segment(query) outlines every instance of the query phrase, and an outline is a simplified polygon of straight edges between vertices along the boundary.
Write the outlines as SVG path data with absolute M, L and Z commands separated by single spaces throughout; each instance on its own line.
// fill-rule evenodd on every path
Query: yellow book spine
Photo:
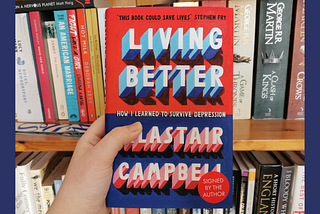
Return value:
M 100 38 L 98 24 L 98 19 L 97 12 L 96 8 L 92 8 L 91 11 L 92 24 L 93 32 L 93 38 L 94 48 L 95 58 L 96 68 L 97 80 L 99 99 L 99 105 L 101 114 L 103 114 L 105 112 L 104 97 L 104 88 L 103 79 L 102 66 L 101 57 L 100 42 Z
M 92 81 L 94 97 L 95 106 L 96 114 L 96 118 L 98 118 L 102 114 L 100 110 L 99 93 L 98 81 L 97 74 L 97 66 L 95 54 L 94 41 L 93 31 L 92 20 L 91 9 L 85 9 L 86 17 L 87 28 L 88 36 L 89 50 L 91 67 L 92 77 Z

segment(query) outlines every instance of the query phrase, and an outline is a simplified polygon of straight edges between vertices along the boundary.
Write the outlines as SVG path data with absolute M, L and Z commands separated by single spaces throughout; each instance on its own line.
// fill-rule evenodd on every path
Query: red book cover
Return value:
M 289 89 L 289 94 L 287 112 L 287 119 L 304 119 L 305 115 L 305 0 L 298 0 L 297 2 L 295 23 L 293 43 L 292 59 L 290 84 Z
M 120 150 L 114 161 L 114 172 L 107 198 L 107 206 L 111 207 L 150 208 L 232 208 L 232 185 L 233 163 L 233 123 L 232 119 L 233 103 L 233 8 L 195 7 L 163 7 L 160 11 L 158 7 L 139 8 L 109 8 L 106 12 L 106 88 L 106 133 L 118 126 L 127 125 L 137 121 L 141 122 L 143 130 L 139 137 Z M 212 184 L 219 181 L 219 185 Z
M 201 4 L 203 7 L 226 7 L 227 5 L 227 0 L 205 0 L 207 1 L 202 1 Z
M 52 93 L 54 93 L 51 89 L 50 85 L 48 68 L 45 50 L 44 37 L 45 39 L 44 33 L 42 27 L 44 24 L 41 20 L 39 12 L 30 12 L 29 14 L 32 34 L 35 53 L 38 73 L 39 83 L 40 81 L 41 94 L 46 122 L 52 122 L 56 121 L 53 100 L 54 98 Z
M 88 114 L 84 82 L 83 73 L 83 69 L 81 59 L 81 55 L 79 39 L 78 32 L 77 18 L 75 10 L 67 10 L 69 28 L 72 51 L 74 65 L 74 69 L 76 82 L 78 97 L 79 108 L 80 118 L 80 122 L 88 122 Z
M 92 122 L 96 120 L 96 116 L 94 98 L 92 80 L 91 71 L 91 67 L 89 51 L 87 32 L 85 13 L 84 9 L 77 9 L 76 11 L 77 15 L 78 29 L 80 43 L 82 60 L 83 71 L 85 87 L 88 114 L 88 118 L 90 122 Z

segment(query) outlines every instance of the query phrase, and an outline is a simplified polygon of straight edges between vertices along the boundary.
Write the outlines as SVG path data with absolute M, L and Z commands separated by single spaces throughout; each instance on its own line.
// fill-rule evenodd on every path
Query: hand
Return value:
M 142 129 L 140 122 L 137 122 L 128 126 L 119 127 L 112 129 L 105 137 L 105 117 L 102 116 L 96 120 L 79 140 L 75 149 L 65 177 L 61 187 L 53 203 L 48 212 L 48 214 L 61 213 L 75 214 L 110 213 L 110 209 L 107 208 L 105 199 L 110 186 L 113 172 L 113 162 L 118 152 L 122 147 L 135 139 L 141 133 Z

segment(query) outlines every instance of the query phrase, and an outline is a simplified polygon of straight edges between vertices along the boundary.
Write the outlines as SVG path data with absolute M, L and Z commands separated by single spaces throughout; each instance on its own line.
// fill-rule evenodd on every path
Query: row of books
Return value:
M 172 208 L 168 209 L 142 208 L 112 208 L 112 214 L 190 214 L 229 214 L 233 213 L 238 214 L 267 213 L 284 214 L 305 213 L 305 173 L 304 152 L 296 151 L 278 152 L 251 151 L 253 152 L 234 152 L 233 167 L 233 180 L 232 185 L 233 203 L 233 207 L 228 209 L 178 209 Z
M 46 213 L 53 202 L 55 196 L 59 190 L 65 175 L 67 168 L 72 156 L 72 152 L 57 152 L 53 151 L 47 152 L 42 152 L 37 151 L 33 152 L 26 152 L 16 153 L 15 163 L 16 161 L 15 178 L 15 206 L 16 214 L 24 213 L 41 214 Z
M 27 13 L 16 13 L 16 20 L 16 118 L 18 121 L 33 122 L 53 122 L 57 120 L 64 120 L 86 122 L 95 120 L 104 113 L 105 106 L 104 91 L 104 62 L 103 57 L 105 49 L 100 47 L 104 46 L 104 35 L 104 15 L 106 8 L 88 8 L 86 9 L 46 11 L 35 11 Z
M 55 11 L 54 19 L 59 16 L 64 18 L 59 23 L 63 21 L 66 31 L 59 31 L 59 24 L 52 22 L 45 22 L 53 11 L 41 12 L 31 12 L 27 14 L 16 14 L 16 103 L 17 120 L 25 122 L 49 122 L 66 119 L 83 122 L 92 121 L 104 113 L 105 102 L 104 91 L 105 67 L 104 63 L 105 37 L 105 8 L 96 8 L 61 11 Z M 280 3 L 272 3 L 266 0 L 246 0 L 240 1 L 225 0 L 221 1 L 214 1 L 192 2 L 192 5 L 228 7 L 234 8 L 234 53 L 233 84 L 233 119 L 260 119 L 271 118 L 304 119 L 304 42 L 304 0 L 287 0 Z M 186 6 L 184 2 L 174 3 L 174 6 Z M 66 41 L 61 40 L 61 34 L 67 35 Z M 68 46 L 62 46 L 67 40 Z M 66 61 L 71 63 L 63 65 Z M 31 31 L 27 26 L 31 25 Z

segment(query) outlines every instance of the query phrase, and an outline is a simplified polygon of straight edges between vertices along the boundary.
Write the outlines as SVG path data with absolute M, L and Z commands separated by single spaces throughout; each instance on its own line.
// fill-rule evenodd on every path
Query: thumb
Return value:
M 96 156 L 100 160 L 105 164 L 112 164 L 114 159 L 116 156 L 119 150 L 125 145 L 129 143 L 138 137 L 142 130 L 142 126 L 140 122 L 136 122 L 132 124 L 127 126 L 117 127 L 111 130 L 107 135 L 103 137 L 97 145 L 93 148 Z

